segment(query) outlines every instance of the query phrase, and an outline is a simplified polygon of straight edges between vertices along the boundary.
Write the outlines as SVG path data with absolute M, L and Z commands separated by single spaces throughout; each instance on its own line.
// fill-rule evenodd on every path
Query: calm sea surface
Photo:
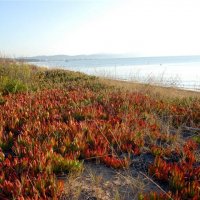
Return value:
M 51 61 L 35 62 L 33 63 L 39 66 L 45 66 L 51 68 L 59 68 L 82 72 L 91 75 L 101 76 L 110 78 L 115 79 L 125 80 L 138 81 L 147 83 L 158 84 L 162 85 L 169 86 L 181 87 L 186 89 L 199 90 L 200 92 L 200 61 L 196 60 L 182 60 L 182 61 L 174 59 L 173 60 L 167 59 L 161 59 L 157 58 L 152 59 L 142 58 L 137 59 L 133 58 L 119 58 L 117 59 L 92 59 L 57 61 Z

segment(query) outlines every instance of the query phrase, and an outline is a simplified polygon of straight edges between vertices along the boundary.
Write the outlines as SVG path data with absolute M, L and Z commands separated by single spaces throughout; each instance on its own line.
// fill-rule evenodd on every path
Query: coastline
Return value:
M 93 67 L 90 62 L 85 64 L 83 60 L 77 63 L 73 63 L 69 64 L 68 62 L 65 67 L 65 63 L 61 61 L 45 61 L 44 66 L 50 68 L 48 69 L 54 68 L 74 71 L 78 71 L 84 73 L 88 75 L 93 75 L 102 78 L 106 78 L 112 80 L 117 80 L 126 82 L 134 82 L 164 87 L 173 87 L 178 89 L 195 91 L 198 92 L 200 91 L 200 84 L 199 80 L 195 78 L 195 79 L 188 81 L 188 77 L 186 80 L 186 72 L 183 73 L 184 77 L 182 78 L 176 75 L 177 72 L 174 73 L 172 67 L 164 64 L 161 67 L 159 64 L 151 66 L 147 64 L 145 65 L 141 65 L 125 66 L 122 62 L 121 64 L 122 66 L 115 64 L 115 66 L 107 66 L 107 63 L 101 63 L 100 66 L 94 66 L 98 64 L 95 61 Z M 44 62 L 34 63 L 40 67 Z M 168 73 L 165 72 L 167 66 L 170 67 Z M 184 63 L 189 67 L 190 65 L 188 63 Z M 191 76 L 190 72 L 187 73 Z M 169 72 L 173 74 L 169 75 Z M 99 62 L 104 62 L 100 60 Z M 180 67 L 178 66 L 176 70 Z M 141 72 L 144 70 L 146 72 Z M 174 64 L 177 65 L 177 63 Z M 198 75 L 198 70 L 197 73 Z
M 133 81 L 127 81 L 111 79 L 100 77 L 100 80 L 110 85 L 114 85 L 118 87 L 125 88 L 125 89 L 134 91 L 138 90 L 142 92 L 142 90 L 144 90 L 143 92 L 151 91 L 153 93 L 160 93 L 165 97 L 186 97 L 191 96 L 196 97 L 200 97 L 200 91 L 190 90 L 185 89 L 183 88 L 173 87 L 161 85 L 156 85 L 149 83 L 144 83 Z
M 182 97 L 187 97 L 189 96 L 200 97 L 200 89 L 196 90 L 189 89 L 177 87 L 178 86 L 168 86 L 168 85 L 151 83 L 152 82 L 146 83 L 138 81 L 124 80 L 120 79 L 110 78 L 105 76 L 101 76 L 93 75 L 96 77 L 104 83 L 114 86 L 115 85 L 118 87 L 124 87 L 125 89 L 132 90 L 137 90 L 137 89 L 141 91 L 144 89 L 144 91 L 150 90 L 154 93 L 159 92 L 166 97 L 177 97 L 175 96 Z M 74 72 L 80 72 L 67 69 L 64 67 L 50 67 L 45 65 L 45 66 L 40 65 L 42 66 L 35 65 L 38 66 L 40 68 L 45 68 L 49 70 L 64 70 Z M 27 64 L 31 64 L 30 65 L 32 64 L 28 62 Z

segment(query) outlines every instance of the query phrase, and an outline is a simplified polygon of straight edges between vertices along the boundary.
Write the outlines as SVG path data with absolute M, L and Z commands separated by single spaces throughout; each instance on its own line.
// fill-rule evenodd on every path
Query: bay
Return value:
M 34 62 L 34 64 L 51 68 L 58 68 L 81 72 L 85 73 L 89 75 L 93 75 L 103 77 L 120 80 L 131 81 L 138 81 L 143 83 L 147 83 L 165 86 L 170 86 L 193 90 L 200 91 L 200 60 L 190 59 L 178 59 L 169 57 L 163 58 L 156 57 L 154 58 L 123 58 L 101 59 L 78 59 L 50 61 Z

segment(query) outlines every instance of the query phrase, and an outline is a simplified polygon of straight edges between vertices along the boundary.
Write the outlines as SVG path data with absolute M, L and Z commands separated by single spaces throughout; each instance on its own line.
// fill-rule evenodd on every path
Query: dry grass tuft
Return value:
M 198 92 L 186 90 L 170 87 L 165 87 L 157 86 L 149 84 L 144 84 L 135 82 L 127 81 L 123 81 L 107 79 L 101 78 L 100 81 L 110 86 L 114 86 L 120 88 L 122 88 L 129 91 L 152 95 L 153 97 L 166 98 L 184 98 L 191 97 L 200 98 L 200 92 Z

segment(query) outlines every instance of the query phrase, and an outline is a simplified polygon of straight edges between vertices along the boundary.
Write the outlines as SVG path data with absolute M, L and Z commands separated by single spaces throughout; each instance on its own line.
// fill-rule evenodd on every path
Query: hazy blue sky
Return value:
M 66 0 L 61 1 L 51 0 L 41 1 L 37 0 L 17 1 L 7 1 L 0 0 L 0 52 L 9 56 L 21 56 L 63 54 L 67 54 L 71 55 L 78 54 L 109 53 L 129 53 L 137 56 L 168 55 L 200 55 L 200 28 L 199 24 L 200 14 L 200 0 L 100 0 Z

